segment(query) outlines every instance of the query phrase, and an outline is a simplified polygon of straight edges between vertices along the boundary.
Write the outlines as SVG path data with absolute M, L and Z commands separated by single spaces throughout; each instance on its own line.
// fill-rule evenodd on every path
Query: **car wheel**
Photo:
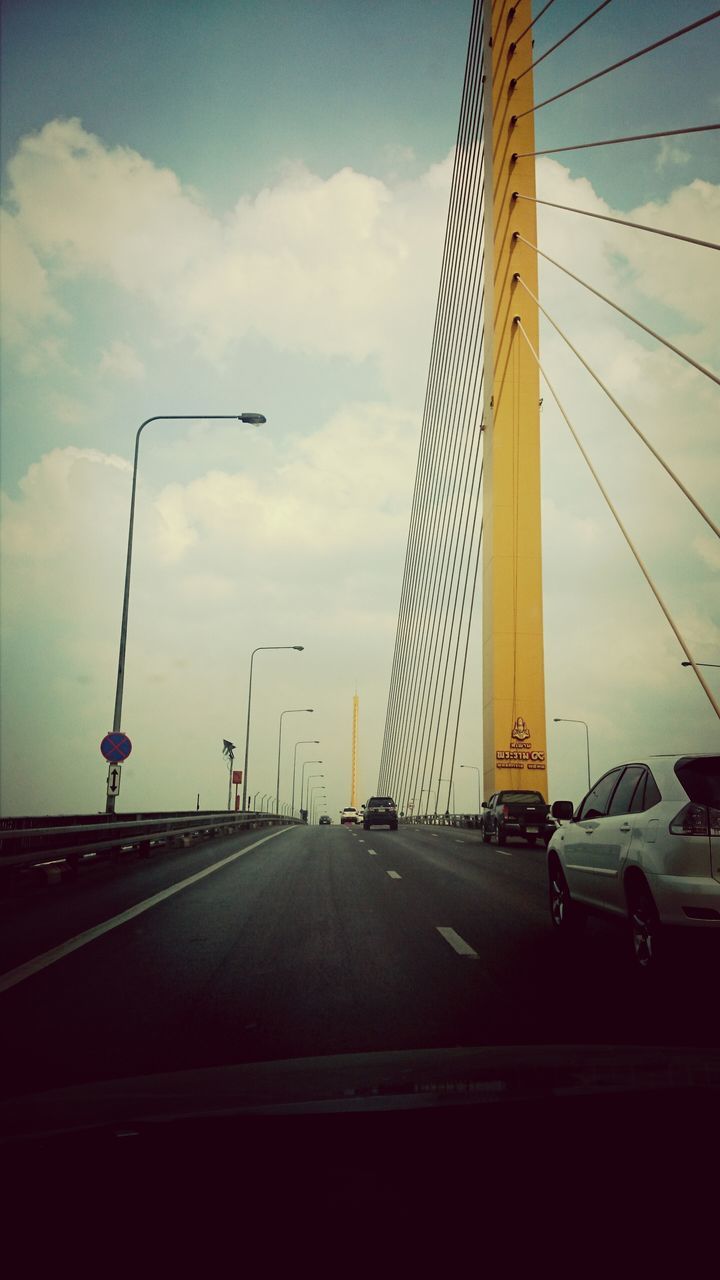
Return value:
M 537 837 L 533 836 L 526 837 L 528 847 L 532 848 L 536 846 L 537 841 Z
M 498 827 L 497 832 L 497 842 L 499 846 L 505 846 L 507 842 L 507 836 L 505 832 L 502 828 Z
M 366 831 L 370 829 L 370 828 L 369 824 L 365 823 L 363 825 L 363 829 Z
M 564 872 L 558 859 L 554 856 L 549 863 L 548 874 L 549 907 L 553 931 L 557 937 L 565 939 L 576 937 L 583 928 L 586 918 L 586 912 L 572 899 Z
M 656 972 L 661 968 L 666 955 L 665 939 L 657 909 L 650 890 L 646 883 L 637 880 L 628 891 L 628 912 L 630 928 L 631 954 L 636 970 L 647 974 Z
M 391 831 L 396 831 L 399 829 L 398 828 L 397 824 L 393 824 L 389 827 Z
M 492 836 L 490 832 L 488 832 L 483 823 L 482 832 L 482 838 L 483 842 L 487 844 L 491 844 L 492 840 Z

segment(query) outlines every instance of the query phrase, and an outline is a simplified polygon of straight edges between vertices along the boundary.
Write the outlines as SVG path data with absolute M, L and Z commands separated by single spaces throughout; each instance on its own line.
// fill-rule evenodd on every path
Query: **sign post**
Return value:
M 119 792 L 120 787 L 121 765 L 129 756 L 132 750 L 132 743 L 128 736 L 120 731 L 111 731 L 105 735 L 100 745 L 101 754 L 110 766 L 108 771 L 106 813 L 115 813 L 115 800 Z

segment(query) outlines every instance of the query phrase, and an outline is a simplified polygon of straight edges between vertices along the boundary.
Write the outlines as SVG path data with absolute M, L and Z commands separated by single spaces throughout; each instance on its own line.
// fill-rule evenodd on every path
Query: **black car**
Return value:
M 319 825 L 326 825 L 331 824 L 331 820 L 330 816 L 326 814 L 322 814 L 319 819 Z
M 391 797 L 371 797 L 365 807 L 363 817 L 363 826 L 366 831 L 372 826 L 386 825 L 392 830 L 397 830 L 398 824 L 397 806 Z

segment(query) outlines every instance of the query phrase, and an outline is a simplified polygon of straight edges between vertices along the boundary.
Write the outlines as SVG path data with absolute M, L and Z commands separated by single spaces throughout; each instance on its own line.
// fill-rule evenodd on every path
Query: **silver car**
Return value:
M 562 823 L 549 842 L 547 850 L 550 912 L 553 930 L 561 937 L 571 937 L 579 932 L 589 911 L 627 918 L 634 962 L 641 970 L 655 970 L 665 957 L 671 925 L 716 933 L 720 943 L 720 754 L 656 755 L 616 766 L 601 777 L 574 812 L 571 802 L 559 801 L 552 805 L 552 815 Z

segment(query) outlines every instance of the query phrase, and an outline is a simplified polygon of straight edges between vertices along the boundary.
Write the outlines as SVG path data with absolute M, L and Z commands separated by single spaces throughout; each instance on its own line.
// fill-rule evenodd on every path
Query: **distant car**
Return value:
M 373 826 L 387 825 L 391 830 L 398 830 L 398 816 L 396 804 L 391 797 L 371 797 L 365 806 L 363 818 L 363 826 L 366 831 Z
M 331 825 L 331 820 L 330 816 L 326 814 L 322 814 L 319 819 L 319 825 Z
M 356 808 L 351 806 L 348 806 L 342 810 L 340 818 L 341 825 L 355 825 L 362 820 L 361 819 Z
M 714 932 L 720 945 L 720 754 L 657 755 L 616 766 L 604 774 L 580 803 L 575 814 L 568 800 L 553 803 L 552 814 L 562 823 L 549 841 L 547 855 L 550 912 L 553 931 L 560 937 L 572 937 L 580 931 L 590 911 L 626 919 L 635 966 L 644 971 L 656 970 L 668 956 L 668 942 L 675 927 Z

